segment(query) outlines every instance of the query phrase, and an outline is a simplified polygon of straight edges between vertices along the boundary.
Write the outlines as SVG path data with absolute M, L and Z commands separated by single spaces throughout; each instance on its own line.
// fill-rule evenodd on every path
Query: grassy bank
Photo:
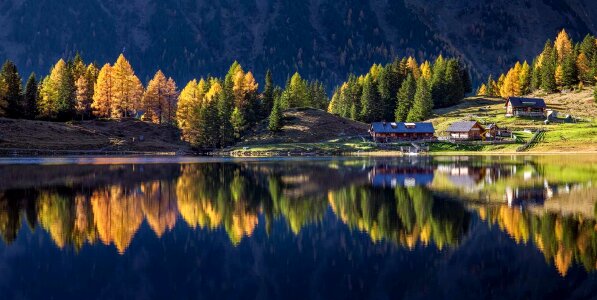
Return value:
M 548 153 L 588 153 L 597 152 L 597 121 L 593 118 L 597 112 L 596 106 L 591 97 L 590 90 L 572 93 L 548 95 L 544 97 L 549 109 L 555 109 L 561 114 L 569 114 L 582 120 L 577 123 L 569 124 L 554 123 L 545 125 L 543 119 L 522 118 L 505 116 L 505 104 L 503 99 L 474 97 L 465 99 L 461 104 L 455 106 L 434 111 L 435 117 L 430 120 L 436 129 L 436 135 L 443 136 L 448 126 L 454 122 L 465 120 L 476 120 L 484 124 L 496 123 L 503 128 L 512 129 L 517 143 L 509 144 L 457 144 L 446 142 L 436 142 L 428 144 L 430 153 L 447 154 L 455 153 L 462 154 Z M 238 156 L 267 156 L 278 155 L 341 154 L 368 155 L 400 155 L 400 146 L 409 146 L 409 143 L 385 145 L 380 147 L 374 143 L 358 139 L 345 140 L 337 139 L 323 142 L 311 143 L 278 143 L 256 144 L 245 143 L 241 146 L 232 148 L 232 154 Z M 546 131 L 522 153 L 516 150 L 533 137 L 533 130 L 541 129 Z

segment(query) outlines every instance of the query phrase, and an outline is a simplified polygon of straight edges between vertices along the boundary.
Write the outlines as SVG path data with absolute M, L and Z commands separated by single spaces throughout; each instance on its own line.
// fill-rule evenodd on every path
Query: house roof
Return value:
M 446 131 L 449 132 L 468 132 L 479 122 L 475 121 L 462 121 L 458 122 L 452 123 Z
M 546 108 L 546 105 L 543 99 L 537 98 L 512 97 L 509 97 L 508 100 L 514 108 L 515 107 L 527 107 L 542 108 Z M 508 101 L 506 104 L 507 105 Z
M 399 122 L 373 122 L 371 125 L 371 131 L 378 133 L 434 133 L 435 131 L 432 123 L 428 122 L 409 123 Z

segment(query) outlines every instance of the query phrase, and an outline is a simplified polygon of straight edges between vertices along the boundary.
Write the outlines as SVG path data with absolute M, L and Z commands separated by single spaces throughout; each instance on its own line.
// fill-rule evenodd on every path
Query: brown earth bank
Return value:
M 238 145 L 257 145 L 287 143 L 311 143 L 326 142 L 335 139 L 368 135 L 368 131 L 369 125 L 361 122 L 355 121 L 331 114 L 323 110 L 311 108 L 295 108 L 284 111 L 283 128 L 278 132 L 272 132 L 268 130 L 268 119 L 264 120 L 248 132 Z
M 176 127 L 148 123 L 133 119 L 119 120 L 103 120 L 75 121 L 63 123 L 32 120 L 19 120 L 0 118 L 0 155 L 21 154 L 25 155 L 62 154 L 108 154 L 112 153 L 125 154 L 188 154 L 192 153 L 191 148 L 188 144 L 181 141 L 179 131 Z

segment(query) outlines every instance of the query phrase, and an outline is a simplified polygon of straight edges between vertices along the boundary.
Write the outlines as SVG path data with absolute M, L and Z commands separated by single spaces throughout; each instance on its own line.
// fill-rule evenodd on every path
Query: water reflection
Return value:
M 224 229 L 233 247 L 251 237 L 261 225 L 270 236 L 275 222 L 282 221 L 293 235 L 298 236 L 305 227 L 314 227 L 325 232 L 324 221 L 328 212 L 353 232 L 366 234 L 373 243 L 388 243 L 413 251 L 418 246 L 439 249 L 457 249 L 467 237 L 477 215 L 483 226 L 497 227 L 517 243 L 536 247 L 564 276 L 574 263 L 590 271 L 597 269 L 597 234 L 594 213 L 597 191 L 592 185 L 597 176 L 596 162 L 563 163 L 541 157 L 438 157 L 434 158 L 360 159 L 302 161 L 278 161 L 174 164 L 62 165 L 0 165 L 0 233 L 5 244 L 9 245 L 25 232 L 20 227 L 43 228 L 58 248 L 79 250 L 87 245 L 113 245 L 120 254 L 125 254 L 143 223 L 147 224 L 157 237 L 162 237 L 179 225 L 205 232 Z

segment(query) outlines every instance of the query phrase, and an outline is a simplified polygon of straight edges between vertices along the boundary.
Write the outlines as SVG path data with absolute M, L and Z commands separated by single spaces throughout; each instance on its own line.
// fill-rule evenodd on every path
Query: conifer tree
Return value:
M 378 77 L 377 82 L 378 91 L 381 103 L 380 102 L 383 118 L 385 120 L 393 120 L 394 114 L 396 107 L 396 100 L 395 95 L 397 94 L 392 94 L 391 84 L 390 79 L 389 68 L 382 68 L 379 73 Z M 416 67 L 417 73 L 421 73 L 420 72 L 417 65 Z
M 409 112 L 413 104 L 416 91 L 417 87 L 416 83 L 413 77 L 409 74 L 404 82 L 398 92 L 397 99 L 397 106 L 395 112 L 395 121 L 402 122 L 406 121 Z M 426 77 L 422 76 L 423 80 Z
M 142 84 L 138 77 L 136 76 L 132 67 L 123 54 L 120 54 L 116 62 L 112 68 L 112 98 L 110 112 L 111 118 L 118 118 L 133 116 L 140 107 L 142 97 L 144 92 Z
M 464 95 L 468 94 L 473 92 L 472 82 L 470 76 L 469 71 L 460 61 L 456 60 L 458 66 L 460 71 L 460 81 L 462 85 L 463 94 L 462 98 L 464 98 Z M 458 100 L 459 101 L 463 99 Z
M 580 52 L 585 54 L 589 60 L 591 60 L 593 56 L 597 55 L 597 40 L 592 35 L 588 34 L 587 34 L 583 40 L 580 45 Z
M 264 89 L 262 97 L 262 109 L 265 116 L 269 116 L 273 107 L 274 101 L 274 84 L 273 82 L 271 70 L 268 69 L 266 73 Z
M 252 124 L 256 122 L 259 109 L 257 99 L 258 84 L 256 82 L 251 72 L 246 73 L 240 70 L 234 76 L 233 92 L 234 98 L 234 107 L 238 108 L 243 120 L 250 124 Z
M 161 70 L 158 70 L 151 81 L 149 81 L 142 100 L 142 105 L 144 112 L 143 119 L 159 124 L 166 120 L 166 108 L 168 88 L 168 80 Z
M 427 83 L 425 79 L 418 79 L 417 84 L 416 93 L 415 93 L 413 106 L 409 112 L 407 119 L 407 122 L 419 122 L 429 118 L 432 114 L 433 105 L 433 101 L 431 93 Z
M 24 117 L 28 119 L 34 119 L 37 114 L 38 92 L 39 94 L 38 88 L 38 84 L 35 73 L 31 73 L 27 81 L 25 89 L 24 98 L 25 109 L 24 112 Z
M 232 113 L 231 118 L 231 122 L 234 132 L 234 136 L 236 140 L 240 139 L 242 135 L 246 128 L 246 122 L 243 115 L 238 107 L 235 107 Z
M 177 101 L 179 96 L 179 92 L 176 84 L 173 78 L 169 77 L 167 81 L 166 86 L 164 101 L 161 105 L 162 105 L 162 109 L 164 117 L 163 123 L 171 125 L 176 125 L 176 121 L 175 116 L 176 118 Z
M 204 133 L 202 140 L 204 147 L 212 149 L 221 146 L 220 133 L 220 125 L 222 122 L 219 115 L 219 105 L 218 101 L 222 98 L 223 89 L 219 81 L 219 80 L 211 78 L 209 84 L 209 89 L 206 94 L 205 97 L 202 120 L 203 120 L 202 129 Z
M 241 66 L 235 61 L 231 66 L 225 77 L 223 84 L 221 87 L 221 93 L 218 93 L 218 116 L 220 121 L 219 138 L 219 145 L 223 147 L 233 144 L 234 139 L 234 130 L 230 120 L 235 103 L 233 88 L 234 90 L 234 78 L 238 72 L 243 72 Z
M 142 106 L 144 110 L 144 119 L 149 120 L 154 123 L 163 124 L 174 124 L 175 120 L 176 102 L 178 94 L 175 82 L 170 78 L 166 78 L 162 71 L 158 70 L 153 79 L 148 83 L 148 87 L 143 96 L 142 102 Z
M 432 98 L 436 107 L 443 107 L 448 106 L 446 99 L 447 92 L 446 73 L 447 65 L 445 60 L 441 54 L 436 60 L 433 65 L 432 78 L 430 83 L 432 95 Z
M 24 108 L 22 90 L 22 80 L 17 70 L 16 65 L 9 60 L 7 60 L 0 71 L 0 116 L 2 116 L 4 110 L 6 116 L 12 118 L 18 118 L 23 117 L 23 112 Z
M 541 88 L 542 84 L 541 80 L 542 76 L 541 64 L 540 63 L 538 59 L 533 60 L 532 68 L 531 89 L 531 91 L 537 90 Z
M 277 98 L 274 103 L 272 110 L 270 114 L 269 119 L 268 129 L 271 131 L 275 132 L 280 130 L 283 126 L 283 116 L 280 102 L 280 98 Z
M 541 88 L 546 92 L 551 93 L 556 91 L 557 87 L 555 76 L 556 72 L 556 52 L 552 45 L 551 41 L 548 40 L 545 45 L 542 55 L 541 70 Z
M 71 73 L 66 63 L 63 59 L 60 59 L 52 69 L 50 75 L 44 79 L 40 93 L 40 101 L 38 106 L 40 114 L 43 118 L 66 120 L 72 118 L 75 107 L 75 88 Z
M 406 65 L 408 69 L 415 79 L 416 81 L 421 75 L 421 71 L 419 68 L 419 66 L 415 58 L 411 57 L 408 57 L 407 60 Z
M 487 87 L 485 83 L 483 83 L 478 89 L 476 95 L 479 96 L 488 96 L 487 89 Z
M 329 100 L 326 93 L 324 84 L 321 82 L 316 80 L 308 83 L 308 88 L 309 98 L 308 102 L 311 103 L 312 107 L 320 109 L 324 109 L 328 104 Z
M 105 64 L 99 72 L 94 88 L 93 101 L 91 107 L 95 116 L 102 118 L 106 118 L 110 117 L 111 110 L 113 99 L 113 92 L 112 68 L 109 64 Z
M 280 104 L 282 109 L 292 108 L 297 107 L 304 107 L 312 105 L 308 101 L 308 90 L 307 83 L 303 80 L 298 72 L 295 72 L 293 76 L 290 79 L 290 80 L 282 94 L 281 102 Z
M 87 68 L 80 54 L 76 52 L 74 59 L 68 62 L 68 66 L 75 81 L 76 80 L 81 76 L 85 74 Z
M 529 94 L 531 91 L 531 80 L 532 76 L 531 72 L 531 68 L 527 61 L 524 61 L 521 67 L 519 74 L 519 78 L 520 94 L 523 95 Z
M 496 93 L 497 85 L 493 79 L 492 75 L 489 75 L 488 80 L 486 84 L 486 90 L 487 88 L 486 95 L 492 97 L 496 96 L 497 92 Z
M 421 76 L 427 80 L 428 81 L 430 81 L 432 77 L 432 75 L 431 66 L 429 61 L 425 61 L 420 67 L 421 72 Z
M 381 103 L 377 89 L 376 82 L 371 74 L 367 74 L 364 79 L 363 86 L 363 91 L 361 97 L 361 120 L 368 123 L 381 120 L 383 117 L 383 113 Z
M 458 61 L 454 59 L 450 59 L 447 63 L 446 70 L 446 80 L 445 78 L 446 86 L 446 94 L 444 97 L 444 105 L 449 106 L 457 104 L 464 98 L 465 92 L 465 88 L 464 84 L 462 80 L 462 73 Z
M 585 53 L 581 52 L 578 56 L 576 62 L 579 78 L 583 83 L 588 84 L 593 84 L 595 80 L 594 76 L 592 76 L 591 64 Z
M 76 113 L 82 120 L 88 115 L 91 110 L 91 99 L 88 97 L 89 93 L 88 89 L 89 85 L 86 76 L 82 75 L 75 82 L 75 101 L 76 99 L 75 108 Z
M 507 98 L 511 96 L 517 96 L 521 95 L 520 79 L 521 67 L 520 62 L 517 62 L 514 67 L 510 69 L 504 78 L 503 83 L 500 90 L 500 96 L 503 98 Z
M 176 118 L 178 127 L 181 131 L 183 140 L 187 141 L 192 143 L 193 135 L 198 134 L 192 132 L 192 124 L 199 121 L 194 120 L 198 117 L 202 99 L 200 97 L 199 87 L 196 79 L 192 79 L 180 93 L 176 113 Z
M 556 58 L 556 65 L 562 65 L 565 59 L 573 54 L 573 47 L 572 42 L 566 31 L 563 29 L 558 35 L 555 41 L 555 47 L 557 55 Z
M 564 57 L 562 64 L 562 86 L 568 88 L 569 88 L 578 83 L 578 74 L 576 64 L 576 59 L 574 53 L 573 53 Z

